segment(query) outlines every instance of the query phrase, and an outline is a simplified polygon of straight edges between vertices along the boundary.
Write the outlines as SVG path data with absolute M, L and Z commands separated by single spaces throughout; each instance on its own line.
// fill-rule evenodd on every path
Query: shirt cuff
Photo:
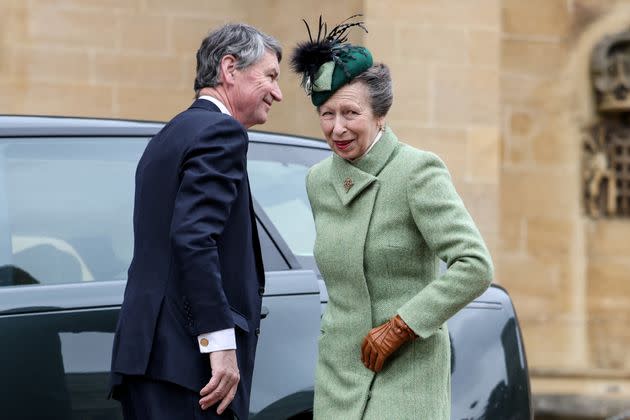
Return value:
M 199 348 L 201 353 L 207 353 L 225 350 L 232 350 L 236 349 L 235 333 L 234 328 L 225 329 L 210 333 L 200 334 L 198 337 Z

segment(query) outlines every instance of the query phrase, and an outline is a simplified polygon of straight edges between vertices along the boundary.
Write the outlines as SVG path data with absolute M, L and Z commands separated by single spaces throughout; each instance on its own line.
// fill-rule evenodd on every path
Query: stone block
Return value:
M 20 41 L 41 45 L 57 45 L 65 47 L 116 48 L 119 44 L 119 35 L 116 30 L 118 26 L 118 18 L 115 10 L 61 9 L 50 7 L 30 8 L 28 12 L 28 18 L 25 33 L 25 38 Z
M 473 182 L 493 183 L 498 184 L 499 180 L 500 149 L 499 132 L 498 127 L 494 126 L 476 126 L 468 129 L 466 154 L 467 158 L 467 179 Z
M 59 47 L 58 48 L 52 47 L 48 48 L 44 47 L 24 47 L 16 49 L 13 58 L 15 61 L 13 65 L 16 79 L 26 81 L 36 81 L 88 83 L 90 72 L 90 61 L 88 50 L 71 50 Z
M 435 66 L 431 81 L 433 97 L 434 121 L 437 125 L 466 127 L 471 122 L 471 112 L 470 107 L 472 91 L 471 91 L 469 70 L 458 67 Z
M 499 249 L 508 254 L 522 254 L 525 252 L 526 236 L 526 227 L 525 218 L 519 215 L 501 213 L 498 224 L 499 224 Z
M 593 257 L 588 260 L 587 265 L 587 298 L 589 313 L 592 317 L 601 317 L 605 318 L 610 317 L 617 318 L 625 315 L 630 320 L 630 262 L 627 255 L 615 258 L 599 258 Z
M 17 86 L 16 83 L 11 81 L 7 82 L 0 81 L 0 91 L 3 93 L 0 96 L 0 114 L 14 114 L 21 113 L 23 109 L 24 87 L 22 86 Z
M 411 145 L 420 149 L 432 152 L 439 156 L 445 163 L 451 175 L 455 181 L 456 186 L 462 187 L 466 174 L 466 158 L 463 152 L 466 148 L 467 136 L 466 131 L 462 129 L 446 128 L 432 128 L 422 127 L 416 124 L 409 124 L 397 123 L 391 127 L 401 142 Z
M 526 74 L 521 74 L 507 73 L 504 71 L 500 76 L 500 83 L 501 101 L 504 107 L 508 105 L 522 107 L 539 107 L 547 102 L 548 98 L 548 90 L 542 88 L 545 81 L 537 77 L 532 77 Z
M 515 39 L 504 39 L 501 47 L 503 71 L 515 75 L 521 75 L 532 76 L 542 78 L 549 78 L 559 74 L 566 61 L 568 51 L 566 45 L 560 42 L 544 41 L 519 40 Z
M 187 86 L 190 90 L 191 80 L 183 80 L 184 72 L 188 73 L 189 69 L 185 67 L 188 63 L 175 56 L 163 56 L 144 54 L 98 53 L 94 55 L 91 71 L 91 79 L 98 83 L 125 86 L 155 86 L 173 88 L 183 88 Z
M 541 117 L 533 108 L 513 108 L 511 107 L 503 111 L 507 117 L 507 135 L 511 137 L 517 137 L 523 139 L 530 139 L 534 135 L 536 131 L 540 130 L 540 121 Z
M 458 182 L 456 186 L 461 197 L 466 207 L 485 240 L 493 236 L 497 238 L 499 229 L 498 222 L 498 216 L 499 212 L 498 203 L 498 185 L 495 183 L 469 182 Z
M 589 257 L 610 257 L 627 258 L 630 254 L 630 223 L 626 220 L 615 220 L 599 219 L 601 220 L 590 221 L 585 225 L 587 240 L 587 251 Z
M 555 261 L 568 255 L 576 241 L 576 231 L 577 227 L 573 221 L 566 218 L 552 219 L 542 214 L 538 217 L 530 218 L 526 219 L 527 238 L 526 242 L 527 252 L 531 255 L 542 258 L 547 258 L 551 261 Z
M 567 35 L 570 28 L 571 18 L 569 7 L 569 2 L 565 0 L 529 0 L 525 2 L 521 0 L 504 0 L 502 3 L 502 17 L 503 29 L 505 33 L 509 34 L 539 37 L 563 37 Z
M 521 321 L 538 321 L 550 319 L 560 314 L 566 314 L 571 310 L 566 301 L 560 294 L 572 292 L 561 285 L 557 279 L 557 267 L 550 263 L 533 257 L 521 256 L 512 256 L 501 253 L 494 258 L 498 260 L 496 277 L 500 279 L 502 284 L 507 288 L 514 303 Z
M 580 350 L 586 345 L 584 321 L 576 319 L 525 320 L 520 316 L 520 323 L 523 334 L 528 363 L 530 370 L 545 369 L 562 370 L 583 369 L 585 360 Z
M 23 92 L 23 96 L 19 99 L 22 105 L 14 112 L 23 114 L 46 115 L 84 116 L 99 117 L 113 117 L 113 93 L 112 88 L 108 87 L 77 83 L 67 84 L 56 82 L 29 82 Z
M 469 101 L 469 116 L 471 124 L 499 126 L 500 121 L 500 111 L 499 106 L 500 102 L 499 83 L 499 74 L 497 70 L 491 70 L 471 68 L 468 73 L 470 94 L 468 97 Z
M 470 50 L 470 45 L 468 33 L 465 28 L 457 27 L 449 27 L 430 25 L 406 24 L 401 24 L 396 26 L 398 43 L 396 43 L 395 53 L 397 57 L 404 59 L 409 57 L 430 62 L 434 62 L 458 65 L 459 66 L 465 65 L 469 62 Z
M 548 166 L 571 167 L 581 171 L 581 149 L 582 149 L 580 132 L 574 127 L 563 127 L 559 120 L 550 120 L 546 122 L 542 120 L 540 129 L 532 139 L 532 156 L 535 162 Z
M 464 1 L 456 0 L 399 0 L 394 8 L 390 3 L 375 0 L 367 0 L 365 4 L 365 11 L 370 18 L 377 16 L 386 20 L 420 24 L 466 26 L 498 29 L 500 25 L 500 11 L 499 0 L 468 0 Z
M 386 21 L 379 17 L 370 17 L 366 22 L 369 32 L 365 39 L 365 46 L 370 50 L 376 62 L 383 62 L 391 67 L 397 59 L 403 62 L 407 55 L 401 56 L 399 44 L 403 43 L 405 40 L 400 38 L 401 29 L 397 29 L 399 25 L 394 22 Z M 411 57 L 415 59 L 421 59 L 424 57 Z M 407 69 L 410 68 L 406 66 L 403 68 Z
M 503 167 L 501 182 L 501 208 L 505 214 L 531 218 L 536 218 L 544 215 L 552 219 L 566 218 L 570 215 L 578 215 L 581 211 L 577 181 L 579 175 L 570 171 L 545 169 L 540 167 L 533 166 L 528 168 Z
M 143 0 L 29 0 L 28 4 L 30 8 L 40 8 L 53 7 L 59 9 L 66 9 L 85 10 L 89 9 L 93 10 L 122 11 L 135 11 L 140 9 L 142 4 Z M 17 2 L 24 1 L 22 0 L 14 0 Z
M 630 330 L 627 323 L 623 323 L 614 318 L 603 320 L 589 320 L 588 325 L 588 338 L 590 359 L 593 367 L 599 369 L 630 370 L 630 352 L 627 351 L 630 346 Z
M 473 66 L 477 66 L 492 69 L 499 69 L 500 65 L 500 32 L 496 30 L 473 29 L 469 31 L 469 38 L 470 52 L 469 50 L 470 64 Z
M 146 120 L 168 121 L 178 113 L 188 108 L 192 103 L 194 99 L 192 98 L 191 89 L 179 89 L 168 86 L 169 87 L 147 85 L 143 87 L 120 87 L 116 88 L 116 101 L 117 117 L 124 118 Z
M 124 14 L 120 16 L 120 26 L 121 48 L 123 51 L 138 50 L 156 54 L 165 53 L 167 49 L 167 18 L 162 16 L 157 16 L 134 14 Z M 194 54 L 193 50 L 190 54 Z
M 428 64 L 420 61 L 410 60 L 411 65 L 415 69 L 412 72 L 408 71 L 409 65 L 405 65 L 404 62 L 396 60 L 390 66 L 392 74 L 394 93 L 394 101 L 387 119 L 390 124 L 395 127 L 399 123 L 403 123 L 428 124 L 430 120 L 430 111 L 431 101 L 428 78 L 429 78 L 429 71 Z
M 197 17 L 202 16 L 212 20 L 213 17 L 222 16 L 234 22 L 243 21 L 247 20 L 248 1 L 242 0 L 215 0 L 211 1 L 203 0 L 180 0 L 176 1 L 168 0 L 142 0 L 144 4 L 144 8 L 154 13 L 170 16 L 190 16 Z
M 226 23 L 221 21 L 218 17 L 214 18 L 209 18 L 194 16 L 175 16 L 170 19 L 169 29 L 167 34 L 169 45 L 177 53 L 194 57 L 201 44 L 202 40 L 208 35 L 210 31 L 218 28 L 221 24 Z

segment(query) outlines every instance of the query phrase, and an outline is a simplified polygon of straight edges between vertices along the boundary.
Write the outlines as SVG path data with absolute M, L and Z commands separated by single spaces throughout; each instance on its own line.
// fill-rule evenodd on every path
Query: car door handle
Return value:
M 265 306 L 263 306 L 261 310 L 260 318 L 263 319 L 265 319 L 269 314 L 269 309 Z

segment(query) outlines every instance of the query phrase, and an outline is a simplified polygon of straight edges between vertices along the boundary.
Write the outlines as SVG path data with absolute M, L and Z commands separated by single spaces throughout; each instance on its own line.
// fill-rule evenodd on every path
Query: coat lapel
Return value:
M 347 206 L 373 183 L 377 180 L 377 176 L 392 156 L 398 145 L 398 142 L 394 134 L 387 128 L 383 136 L 368 154 L 357 160 L 352 162 L 345 160 L 334 153 L 331 168 L 331 178 L 335 190 L 343 205 Z

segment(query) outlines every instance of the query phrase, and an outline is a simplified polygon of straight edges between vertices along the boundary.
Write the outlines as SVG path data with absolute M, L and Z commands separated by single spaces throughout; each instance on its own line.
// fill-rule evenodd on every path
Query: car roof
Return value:
M 164 122 L 100 118 L 48 116 L 12 115 L 0 115 L 0 137 L 23 137 L 96 136 L 153 136 L 164 126 Z M 288 144 L 299 146 L 328 149 L 326 143 L 318 139 L 292 135 L 250 130 L 249 134 L 252 141 L 265 143 Z

